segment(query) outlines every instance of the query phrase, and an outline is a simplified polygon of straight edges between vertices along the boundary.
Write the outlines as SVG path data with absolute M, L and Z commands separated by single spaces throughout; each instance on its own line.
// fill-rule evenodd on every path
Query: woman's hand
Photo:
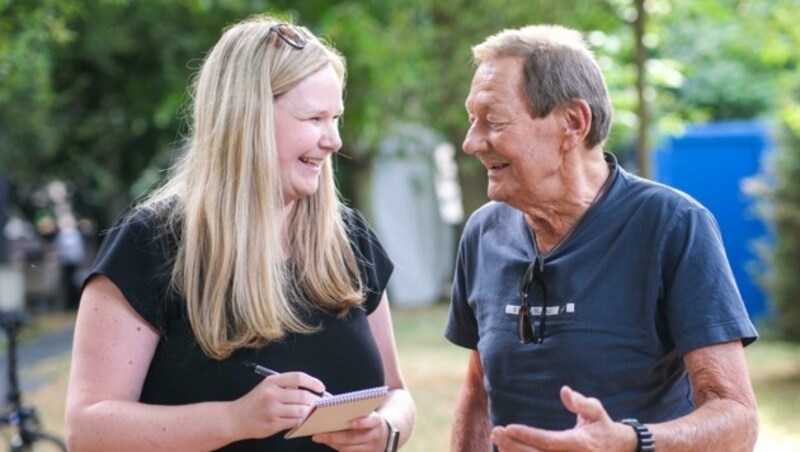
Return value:
M 241 438 L 265 438 L 284 430 L 290 429 L 298 425 L 308 412 L 311 406 L 319 397 L 310 391 L 322 393 L 325 388 L 321 381 L 301 372 L 289 372 L 267 377 L 246 395 L 236 401 L 232 406 L 232 418 L 236 420 L 236 427 L 242 429 Z
M 385 449 L 388 437 L 388 427 L 382 417 L 376 412 L 372 412 L 370 415 L 356 419 L 350 422 L 350 429 L 341 431 L 313 435 L 312 440 L 316 442 L 325 444 L 334 449 L 341 452 L 370 452 L 381 451 Z

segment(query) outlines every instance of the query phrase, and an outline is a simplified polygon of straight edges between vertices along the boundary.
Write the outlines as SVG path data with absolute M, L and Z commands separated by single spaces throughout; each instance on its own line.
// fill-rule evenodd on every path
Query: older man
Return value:
M 477 67 L 466 104 L 471 125 L 463 144 L 464 152 L 479 159 L 488 172 L 488 195 L 491 201 L 473 214 L 465 229 L 459 249 L 446 338 L 472 351 L 452 430 L 453 451 L 485 451 L 493 444 L 501 450 L 714 451 L 753 450 L 758 430 L 757 410 L 742 347 L 757 339 L 732 276 L 716 223 L 709 211 L 687 195 L 628 173 L 602 148 L 609 132 L 612 113 L 608 93 L 600 68 L 579 32 L 556 26 L 534 26 L 497 33 L 473 49 Z

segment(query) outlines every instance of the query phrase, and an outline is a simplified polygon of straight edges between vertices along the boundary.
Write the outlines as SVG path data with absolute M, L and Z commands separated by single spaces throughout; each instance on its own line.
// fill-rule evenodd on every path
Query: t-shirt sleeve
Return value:
M 115 284 L 127 301 L 147 322 L 160 331 L 165 331 L 165 316 L 164 301 L 170 275 L 163 242 L 156 233 L 156 224 L 152 214 L 138 211 L 121 218 L 113 227 L 106 232 L 90 273 L 86 281 L 96 275 L 103 275 Z
M 666 312 L 670 333 L 680 354 L 705 346 L 740 339 L 745 346 L 757 339 L 757 333 L 747 313 L 724 250 L 721 234 L 717 224 L 710 212 L 702 208 L 691 208 L 676 215 L 676 222 L 665 244 L 666 270 L 664 275 L 666 291 Z
M 394 266 L 388 255 L 375 234 L 362 214 L 357 210 L 345 208 L 343 214 L 349 238 L 355 252 L 366 295 L 364 306 L 368 315 L 378 307 L 393 270 Z
M 466 229 L 460 242 L 456 260 L 455 269 L 451 291 L 451 301 L 449 315 L 444 333 L 445 337 L 454 344 L 471 349 L 477 349 L 479 336 L 477 319 L 473 308 L 468 301 L 468 291 L 467 283 L 469 279 L 470 269 L 468 265 L 468 235 L 470 230 Z

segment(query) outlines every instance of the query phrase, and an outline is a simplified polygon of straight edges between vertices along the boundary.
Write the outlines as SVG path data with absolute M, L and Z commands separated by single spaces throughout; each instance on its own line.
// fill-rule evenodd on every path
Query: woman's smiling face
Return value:
M 278 97 L 275 103 L 274 123 L 284 200 L 285 204 L 289 204 L 301 198 L 311 195 L 317 191 L 323 163 L 335 152 L 339 150 L 342 144 L 339 132 L 339 119 L 344 109 L 342 97 L 342 84 L 332 65 L 328 65 L 302 81 L 296 86 Z

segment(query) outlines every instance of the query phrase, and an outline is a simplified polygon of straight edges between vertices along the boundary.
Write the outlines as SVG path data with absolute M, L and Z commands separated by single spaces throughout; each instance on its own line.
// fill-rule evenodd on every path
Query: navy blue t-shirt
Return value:
M 393 268 L 392 263 L 362 215 L 355 210 L 345 209 L 343 213 L 349 239 L 357 257 L 362 282 L 366 290 L 366 298 L 362 308 L 353 308 L 344 319 L 321 309 L 312 309 L 308 314 L 309 324 L 321 326 L 319 331 L 309 335 L 291 334 L 260 349 L 240 349 L 224 360 L 214 360 L 204 355 L 195 339 L 188 321 L 184 300 L 169 288 L 171 257 L 175 251 L 175 244 L 154 214 L 140 211 L 126 217 L 107 233 L 91 273 L 105 275 L 117 286 L 130 304 L 142 317 L 162 334 L 146 377 L 140 399 L 143 403 L 171 405 L 235 400 L 251 390 L 264 378 L 241 365 L 242 361 L 252 361 L 280 372 L 303 371 L 323 381 L 328 391 L 335 394 L 384 385 L 384 375 L 379 351 L 366 319 L 378 306 Z M 312 442 L 309 437 L 285 440 L 282 432 L 268 438 L 235 442 L 222 449 L 226 451 L 327 451 L 331 448 Z
M 684 415 L 694 410 L 691 385 L 681 356 L 698 347 L 740 339 L 747 345 L 758 336 L 749 319 L 726 258 L 718 226 L 709 211 L 682 192 L 629 174 L 607 153 L 612 172 L 607 191 L 587 212 L 568 238 L 544 256 L 542 279 L 547 293 L 547 317 L 543 344 L 519 344 L 516 326 L 519 282 L 537 253 L 530 229 L 522 212 L 502 203 L 490 202 L 470 216 L 459 246 L 446 338 L 458 345 L 478 350 L 485 374 L 484 384 L 489 398 L 490 417 L 494 426 L 518 423 L 554 430 L 573 428 L 577 419 L 561 403 L 558 392 L 563 384 L 601 401 L 613 420 L 634 416 L 643 422 L 661 422 Z M 541 285 L 532 283 L 528 299 L 537 325 L 543 297 Z

